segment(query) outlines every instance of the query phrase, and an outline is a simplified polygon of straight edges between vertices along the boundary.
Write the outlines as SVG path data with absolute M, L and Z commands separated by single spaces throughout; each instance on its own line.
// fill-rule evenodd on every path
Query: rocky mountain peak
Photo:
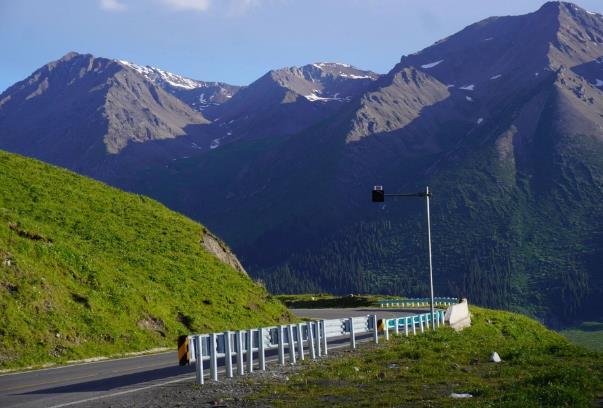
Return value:
M 548 55 L 551 68 L 556 69 L 562 66 L 569 68 L 592 61 L 603 55 L 603 16 L 586 10 L 571 3 L 561 2 L 546 3 L 535 15 L 539 15 L 545 12 L 556 12 L 555 33 L 555 38 L 550 42 L 551 46 Z
M 200 113 L 196 112 L 180 100 L 153 83 L 140 73 L 110 59 L 96 57 L 92 55 L 69 52 L 61 58 L 42 66 L 26 79 L 15 84 L 0 95 L 0 132 L 4 148 L 20 153 L 25 152 L 40 159 L 74 168 L 87 162 L 100 162 L 106 154 L 117 154 L 130 144 L 175 138 L 186 134 L 189 126 L 209 123 Z
M 61 61 L 68 61 L 73 59 L 77 57 L 83 56 L 83 55 L 75 51 L 71 51 L 67 53 L 64 56 L 58 60 Z M 90 54 L 86 54 L 86 55 L 91 56 Z

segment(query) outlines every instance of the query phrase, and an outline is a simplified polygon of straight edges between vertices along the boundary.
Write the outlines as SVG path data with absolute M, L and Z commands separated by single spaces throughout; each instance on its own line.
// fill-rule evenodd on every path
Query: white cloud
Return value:
M 212 8 L 223 12 L 228 15 L 240 15 L 244 14 L 251 9 L 262 4 L 266 0 L 158 0 L 165 6 L 176 11 L 192 11 L 205 12 Z
M 248 11 L 248 10 L 252 8 L 260 5 L 261 0 L 230 0 L 229 11 L 231 15 L 241 15 Z
M 206 11 L 210 7 L 211 1 L 209 0 L 163 0 L 163 3 L 168 6 L 175 10 L 179 10 Z
M 119 1 L 121 0 L 100 0 L 100 6 L 103 10 L 110 11 L 122 11 L 126 10 L 127 6 Z

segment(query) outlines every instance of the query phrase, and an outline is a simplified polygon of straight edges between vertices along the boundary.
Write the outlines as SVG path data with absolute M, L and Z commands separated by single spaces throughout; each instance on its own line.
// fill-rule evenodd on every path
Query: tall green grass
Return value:
M 310 363 L 308 368 L 280 385 L 267 384 L 262 392 L 254 397 L 260 402 L 281 407 L 291 406 L 300 407 L 457 407 L 589 407 L 603 396 L 603 355 L 573 345 L 560 335 L 547 329 L 536 321 L 518 314 L 471 307 L 473 326 L 457 333 L 448 327 L 416 336 L 394 338 L 388 343 L 368 351 L 357 351 L 316 363 Z M 504 361 L 497 364 L 490 361 L 490 353 L 497 351 Z M 451 393 L 469 393 L 473 397 L 463 400 L 451 398 Z

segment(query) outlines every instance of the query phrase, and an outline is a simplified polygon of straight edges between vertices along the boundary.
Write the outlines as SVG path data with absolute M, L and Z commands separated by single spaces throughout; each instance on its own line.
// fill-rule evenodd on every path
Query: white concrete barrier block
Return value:
M 469 311 L 467 299 L 462 299 L 462 301 L 449 307 L 448 308 L 445 315 L 445 321 L 448 322 L 451 327 L 456 330 L 461 330 L 466 327 L 471 327 L 471 319 Z

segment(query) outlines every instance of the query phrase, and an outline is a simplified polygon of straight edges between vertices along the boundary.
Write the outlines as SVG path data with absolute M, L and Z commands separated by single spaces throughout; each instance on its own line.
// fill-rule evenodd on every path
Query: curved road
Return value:
M 177 364 L 177 355 L 175 351 L 163 353 L 88 363 L 83 363 L 37 370 L 0 375 L 0 408 L 17 407 L 24 408 L 39 407 L 59 408 L 87 403 L 113 396 L 126 394 L 175 382 L 194 380 L 194 366 L 180 368 Z M 291 309 L 297 316 L 307 318 L 326 319 L 343 318 L 377 314 L 379 318 L 412 315 L 425 310 L 362 308 L 353 309 Z M 268 361 L 273 361 L 276 356 L 268 357 Z

